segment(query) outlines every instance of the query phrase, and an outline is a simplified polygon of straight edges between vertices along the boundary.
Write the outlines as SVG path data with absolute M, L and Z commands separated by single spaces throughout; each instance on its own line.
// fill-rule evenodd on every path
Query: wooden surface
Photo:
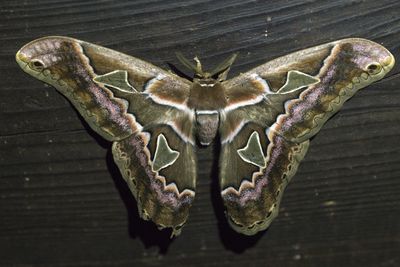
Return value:
M 247 0 L 217 1 L 197 0 L 103 1 L 85 0 L 33 1 L 1 0 L 0 8 L 0 266 L 400 266 L 400 64 L 383 80 L 359 92 L 324 128 L 312 141 L 308 154 L 285 193 L 279 216 L 267 232 L 251 237 L 238 235 L 227 226 L 218 191 L 217 163 L 218 146 L 198 150 L 199 172 L 196 200 L 181 236 L 171 241 L 166 231 L 159 232 L 153 224 L 139 219 L 135 201 L 112 160 L 109 144 L 94 133 L 65 99 L 52 88 L 23 73 L 14 61 L 15 52 L 26 42 L 46 35 L 66 35 L 109 47 L 166 67 L 167 63 L 178 64 L 173 52 L 180 51 L 189 56 L 198 55 L 210 68 L 235 51 L 241 53 L 231 72 L 231 77 L 275 57 L 303 48 L 346 37 L 361 37 L 373 40 L 386 46 L 400 62 L 400 1 L 343 1 L 253 1 Z

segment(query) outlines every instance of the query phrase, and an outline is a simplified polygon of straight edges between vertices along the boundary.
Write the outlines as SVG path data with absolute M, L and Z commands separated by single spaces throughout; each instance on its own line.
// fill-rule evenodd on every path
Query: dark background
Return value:
M 140 1 L 48 0 L 22 1 L 1 0 L 0 23 L 0 266 L 391 266 L 400 266 L 400 64 L 384 79 L 361 91 L 345 105 L 341 112 L 332 118 L 313 140 L 308 154 L 285 193 L 279 215 L 268 231 L 253 237 L 246 237 L 235 233 L 227 226 L 219 197 L 217 176 L 218 146 L 198 150 L 199 168 L 197 196 L 188 222 L 179 238 L 169 241 L 169 231 L 159 232 L 153 225 L 138 218 L 136 204 L 112 160 L 109 144 L 94 133 L 65 99 L 51 87 L 45 85 L 22 72 L 14 61 L 15 52 L 25 43 L 39 37 L 51 35 L 67 35 L 127 53 L 167 68 L 167 63 L 178 64 L 173 52 L 180 51 L 190 58 L 197 54 L 207 66 L 212 67 L 233 52 L 241 52 L 231 72 L 231 77 L 276 57 L 304 48 L 346 37 L 364 37 L 383 44 L 400 60 L 400 1 L 363 1 L 257 1 L 243 0 L 221 1 L 194 0 L 186 1 L 160 0 Z

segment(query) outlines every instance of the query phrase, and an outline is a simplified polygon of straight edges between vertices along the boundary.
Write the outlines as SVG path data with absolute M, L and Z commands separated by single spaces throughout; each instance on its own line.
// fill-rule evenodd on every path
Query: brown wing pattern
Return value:
M 23 70 L 40 80 L 50 84 L 67 97 L 94 130 L 107 140 L 114 142 L 113 149 L 114 158 L 137 201 L 139 210 L 143 219 L 152 219 L 160 228 L 171 227 L 175 236 L 188 217 L 188 210 L 194 198 L 196 171 L 196 164 L 193 149 L 193 114 L 185 105 L 190 92 L 191 82 L 181 78 L 143 61 L 103 47 L 66 37 L 46 37 L 34 41 L 24 46 L 16 55 L 16 59 Z
M 266 63 L 235 78 L 222 83 L 226 99 L 214 99 L 224 103 L 219 109 L 222 150 L 220 161 L 220 181 L 223 199 L 231 225 L 239 232 L 250 235 L 267 228 L 278 212 L 283 192 L 307 150 L 310 138 L 318 132 L 326 121 L 358 90 L 383 77 L 393 66 L 394 58 L 384 47 L 365 39 L 345 39 L 296 52 Z M 142 218 L 153 220 L 160 228 L 171 227 L 175 236 L 188 218 L 188 212 L 195 195 L 196 165 L 194 153 L 194 111 L 187 104 L 191 96 L 192 83 L 141 60 L 103 47 L 66 37 L 45 37 L 25 45 L 16 55 L 17 61 L 24 70 L 36 78 L 50 84 L 67 97 L 94 130 L 106 139 L 113 142 L 113 152 L 114 158 L 137 201 Z
M 278 212 L 278 207 L 284 189 L 290 179 L 295 173 L 299 163 L 306 153 L 310 138 L 318 132 L 326 121 L 341 108 L 344 102 L 354 95 L 356 91 L 383 77 L 393 66 L 394 58 L 384 47 L 371 41 L 353 38 L 338 41 L 303 50 L 271 61 L 224 83 L 229 101 L 220 130 L 222 143 L 222 152 L 220 162 L 220 181 L 223 198 L 231 224 L 237 231 L 250 235 L 267 228 Z

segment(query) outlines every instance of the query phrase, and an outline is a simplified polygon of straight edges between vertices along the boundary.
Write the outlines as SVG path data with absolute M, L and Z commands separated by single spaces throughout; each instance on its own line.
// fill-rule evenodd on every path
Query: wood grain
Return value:
M 179 238 L 170 241 L 168 232 L 159 232 L 153 225 L 138 218 L 135 202 L 112 160 L 110 145 L 90 130 L 67 101 L 53 89 L 23 73 L 14 61 L 15 52 L 26 42 L 46 35 L 66 35 L 112 48 L 167 68 L 167 62 L 179 66 L 173 52 L 180 51 L 189 57 L 198 55 L 210 68 L 232 53 L 241 52 L 231 72 L 231 77 L 288 52 L 347 37 L 362 37 L 384 44 L 400 62 L 400 2 L 387 0 L 343 1 L 321 0 L 317 1 L 189 0 L 112 1 L 76 0 L 38 0 L 28 1 L 2 0 L 0 11 L 0 168 L 0 266 L 169 266 L 345 266 L 399 266 L 400 243 L 400 64 L 383 80 L 363 90 L 345 105 L 342 111 L 329 121 L 317 137 L 312 140 L 309 152 L 285 194 L 279 216 L 267 232 L 251 237 L 240 236 L 229 228 L 224 217 L 217 181 L 218 146 L 198 150 L 199 160 L 198 190 L 188 223 Z

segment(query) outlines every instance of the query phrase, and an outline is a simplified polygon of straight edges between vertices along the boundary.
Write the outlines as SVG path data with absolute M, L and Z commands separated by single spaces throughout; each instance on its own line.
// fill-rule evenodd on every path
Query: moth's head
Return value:
M 180 53 L 176 53 L 178 60 L 186 67 L 190 70 L 194 72 L 194 76 L 193 80 L 196 81 L 200 80 L 211 81 L 222 81 L 226 80 L 229 71 L 231 66 L 237 57 L 237 53 L 233 54 L 218 65 L 213 70 L 209 71 L 204 71 L 201 63 L 197 56 L 194 58 L 195 64 L 186 58 Z

